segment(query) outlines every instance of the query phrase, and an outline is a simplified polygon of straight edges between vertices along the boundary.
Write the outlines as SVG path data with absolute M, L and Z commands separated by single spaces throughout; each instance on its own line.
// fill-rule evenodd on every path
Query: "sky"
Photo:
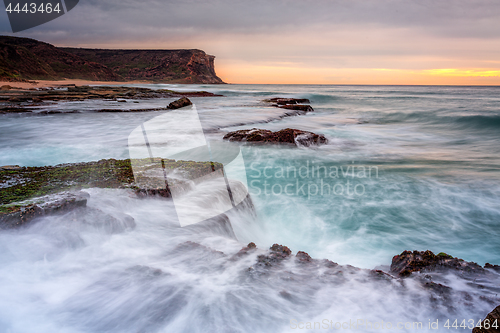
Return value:
M 34 38 L 59 46 L 103 48 L 152 49 L 199 49 L 216 56 L 216 73 L 227 83 L 325 84 L 407 84 L 500 85 L 500 0 L 255 0 L 249 1 L 231 0 L 81 0 L 79 5 L 62 17 L 40 26 L 16 34 L 12 34 L 5 11 L 0 13 L 0 34 Z

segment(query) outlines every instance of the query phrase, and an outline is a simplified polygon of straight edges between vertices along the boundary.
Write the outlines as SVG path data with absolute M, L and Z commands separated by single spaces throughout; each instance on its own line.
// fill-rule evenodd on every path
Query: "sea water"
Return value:
M 313 257 L 370 269 L 391 263 L 391 257 L 405 250 L 433 250 L 482 264 L 500 264 L 500 144 L 500 87 L 352 86 L 251 85 L 142 85 L 146 87 L 188 91 L 205 90 L 225 96 L 193 98 L 207 139 L 219 142 L 228 131 L 255 128 L 274 130 L 295 128 L 325 135 L 329 143 L 315 148 L 241 144 L 248 186 L 255 211 L 232 211 L 228 215 L 236 236 L 217 230 L 195 230 L 180 228 L 171 202 L 155 199 L 139 200 L 122 190 L 90 189 L 89 211 L 77 211 L 61 216 L 47 217 L 27 228 L 0 232 L 0 331 L 13 332 L 267 332 L 296 331 L 288 323 L 292 318 L 303 321 L 327 318 L 403 322 L 447 317 L 449 310 L 432 308 L 432 304 L 415 301 L 421 293 L 415 285 L 405 294 L 391 287 L 381 291 L 357 274 L 341 286 L 320 283 L 311 277 L 301 284 L 258 278 L 252 282 L 240 276 L 252 260 L 229 264 L 224 256 L 233 254 L 250 241 L 263 250 L 275 243 L 286 245 L 294 252 L 306 251 Z M 127 137 L 137 126 L 169 111 L 102 113 L 92 111 L 113 108 L 127 110 L 163 107 L 174 99 L 158 99 L 124 103 L 100 101 L 63 102 L 39 107 L 34 114 L 0 115 L 0 165 L 42 166 L 111 158 L 128 158 Z M 274 97 L 309 98 L 314 111 L 303 115 L 284 117 L 285 112 L 262 101 Z M 455 317 L 479 320 L 492 308 L 477 297 L 474 310 L 457 305 Z M 180 245 L 189 240 L 219 252 L 185 249 Z M 296 301 L 290 302 L 279 295 L 283 288 L 292 290 Z M 464 292 L 471 288 L 450 277 L 449 284 Z M 48 110 L 64 111 L 60 114 L 36 114 Z M 124 215 L 134 218 L 132 227 Z

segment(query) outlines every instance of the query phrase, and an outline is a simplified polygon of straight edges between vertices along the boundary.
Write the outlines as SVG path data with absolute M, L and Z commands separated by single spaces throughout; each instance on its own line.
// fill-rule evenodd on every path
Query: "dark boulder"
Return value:
M 283 246 L 278 244 L 274 244 L 270 249 L 271 251 L 266 255 L 260 255 L 257 257 L 258 265 L 261 265 L 269 267 L 278 264 L 282 261 L 288 258 L 292 255 L 292 251 L 286 246 Z
M 311 102 L 307 99 L 285 98 L 274 98 L 270 99 L 264 100 L 264 102 L 273 103 L 273 106 L 280 108 L 293 110 L 298 111 L 307 112 L 311 112 L 315 110 L 309 105 L 303 104 L 305 103 L 309 103 Z
M 494 271 L 500 272 L 500 265 L 493 265 L 489 263 L 486 263 L 484 267 L 484 268 L 489 269 L 496 270 Z
M 471 262 L 467 262 L 461 259 L 455 258 L 444 253 L 440 253 L 437 255 L 428 250 L 426 251 L 405 251 L 399 255 L 393 256 L 391 267 L 391 272 L 396 274 L 401 277 L 405 277 L 410 276 L 413 272 L 428 271 L 437 271 L 449 269 L 456 270 L 467 273 L 483 273 L 484 269 L 476 263 Z
M 280 143 L 308 146 L 315 145 L 325 144 L 329 141 L 323 135 L 301 130 L 287 128 L 276 132 L 274 132 L 267 130 L 253 128 L 249 130 L 241 130 L 228 133 L 224 137 L 225 140 L 234 141 L 252 142 L 271 143 Z
M 192 105 L 192 103 L 187 97 L 183 97 L 171 103 L 167 106 L 167 109 L 178 109 L 187 106 Z
M 311 102 L 307 99 L 286 98 L 285 98 L 274 98 L 270 99 L 264 100 L 265 102 L 272 103 L 279 105 L 298 104 L 309 103 Z
M 308 253 L 301 251 L 299 251 L 296 255 L 296 260 L 300 263 L 311 263 L 313 260 L 309 255 Z
M 253 252 L 257 249 L 257 247 L 255 243 L 251 242 L 245 247 L 244 247 L 237 253 L 232 257 L 232 260 L 236 260 Z
M 297 104 L 293 104 L 295 105 L 280 105 L 279 108 L 294 110 L 298 111 L 311 112 L 315 110 L 309 105 Z

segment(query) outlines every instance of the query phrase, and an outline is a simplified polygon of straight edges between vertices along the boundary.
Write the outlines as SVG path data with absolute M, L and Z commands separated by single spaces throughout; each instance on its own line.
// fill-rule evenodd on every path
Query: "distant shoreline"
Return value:
M 0 81 L 0 86 L 7 85 L 13 87 L 22 89 L 37 88 L 48 88 L 50 87 L 55 88 L 70 85 L 82 86 L 83 85 L 115 85 L 138 84 L 152 84 L 152 82 L 146 81 L 95 81 L 76 79 L 66 79 L 64 80 L 43 80 L 26 82 L 22 82 Z
M 24 82 L 20 81 L 6 81 L 0 80 L 0 86 L 7 85 L 12 87 L 21 89 L 40 88 L 56 88 L 68 85 L 74 85 L 78 86 L 87 85 L 98 85 L 103 86 L 139 84 L 170 84 L 193 85 L 188 83 L 181 83 L 169 82 L 161 83 L 157 82 L 136 80 L 132 81 L 95 81 L 79 79 L 65 79 L 63 80 L 49 80 L 27 81 Z M 457 88 L 476 87 L 474 88 L 483 87 L 487 87 L 498 88 L 500 85 L 402 85 L 382 84 L 378 85 L 372 84 L 281 84 L 259 83 L 225 83 L 231 85 L 278 85 L 301 86 L 359 86 L 374 87 L 378 86 L 411 87 L 453 87 Z

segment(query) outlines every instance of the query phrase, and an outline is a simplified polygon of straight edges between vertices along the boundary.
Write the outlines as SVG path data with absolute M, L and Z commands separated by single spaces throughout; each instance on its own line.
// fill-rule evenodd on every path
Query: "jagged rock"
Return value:
M 500 305 L 493 310 L 493 311 L 489 313 L 483 321 L 482 320 L 483 326 L 487 320 L 489 324 L 489 329 L 487 329 L 483 327 L 479 328 L 480 327 L 475 327 L 472 331 L 472 333 L 499 333 L 500 331 Z M 497 326 L 495 327 L 492 326 Z
M 298 111 L 311 112 L 315 110 L 309 105 L 296 104 L 294 105 L 280 105 L 279 108 L 294 110 Z
M 292 254 L 291 250 L 286 246 L 284 246 L 277 244 L 275 244 L 270 248 L 271 252 L 267 255 L 259 255 L 258 258 L 258 263 L 267 266 L 272 266 L 273 264 L 277 264 L 286 259 Z
M 231 141 L 240 141 L 266 143 L 287 143 L 296 145 L 299 144 L 305 146 L 317 145 L 321 144 L 325 144 L 329 141 L 323 135 L 301 130 L 287 128 L 276 132 L 274 132 L 267 130 L 253 128 L 249 130 L 242 130 L 231 132 L 225 135 L 224 139 Z
M 169 188 L 164 189 L 145 189 L 139 188 L 135 190 L 136 195 L 140 198 L 144 198 L 153 196 L 167 198 L 171 198 L 172 196 Z
M 369 271 L 369 275 L 373 278 L 377 280 L 382 280 L 391 281 L 395 278 L 394 277 L 380 270 L 374 270 L 376 269 Z
M 296 255 L 296 259 L 298 262 L 305 263 L 309 263 L 313 261 L 313 260 L 309 255 L 308 253 L 301 251 L 299 251 Z
M 86 206 L 89 195 L 88 193 L 79 191 L 80 192 L 64 192 L 33 199 L 27 202 L 14 203 L 8 206 L 11 211 L 7 213 L 0 213 L 0 229 L 5 229 L 18 227 L 23 225 L 38 217 L 68 211 L 75 208 Z
M 477 264 L 472 262 L 466 262 L 461 259 L 450 257 L 452 256 L 443 253 L 436 255 L 428 250 L 426 251 L 405 251 L 399 255 L 393 256 L 391 267 L 391 271 L 399 276 L 404 277 L 410 276 L 412 272 L 427 271 L 431 271 L 445 269 L 452 269 L 470 273 L 480 273 L 485 272 L 483 268 Z
M 231 258 L 234 260 L 239 259 L 239 258 L 248 254 L 256 250 L 257 248 L 255 243 L 251 242 L 245 247 L 244 247 L 237 253 Z
M 264 100 L 265 102 L 274 103 L 278 105 L 297 104 L 309 103 L 311 102 L 307 99 L 286 98 L 285 98 L 274 98 L 270 99 Z
M 426 282 L 423 286 L 425 287 L 423 288 L 429 289 L 433 291 L 437 294 L 442 295 L 449 293 L 452 289 L 449 287 L 439 283 L 437 283 L 430 281 L 431 282 Z
M 315 110 L 309 105 L 303 104 L 304 103 L 309 103 L 311 102 L 307 99 L 284 98 L 274 98 L 270 99 L 264 100 L 264 102 L 273 103 L 273 106 L 280 108 L 293 110 L 298 111 L 307 112 L 311 112 Z
M 494 265 L 487 263 L 486 263 L 484 267 L 484 268 L 488 269 L 492 269 L 498 272 L 500 272 L 500 265 Z
M 322 261 L 325 267 L 330 268 L 334 268 L 339 266 L 338 264 L 330 260 L 326 259 L 325 259 Z
M 192 103 L 187 97 L 183 97 L 171 103 L 167 106 L 167 109 L 178 109 L 187 106 L 192 105 Z

